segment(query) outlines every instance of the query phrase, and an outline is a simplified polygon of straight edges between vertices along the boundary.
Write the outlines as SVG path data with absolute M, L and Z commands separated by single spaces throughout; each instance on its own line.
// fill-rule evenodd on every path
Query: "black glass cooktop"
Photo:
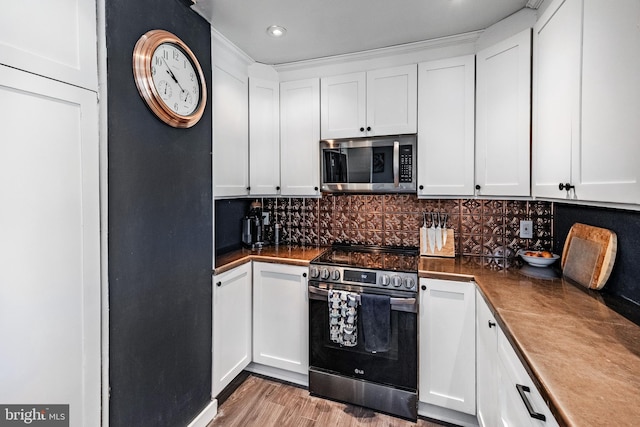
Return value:
M 417 272 L 419 260 L 418 250 L 413 248 L 395 248 L 371 246 L 350 246 L 336 245 L 324 252 L 313 260 L 312 263 L 317 264 L 325 264 L 346 267 L 382 270 L 410 272 Z

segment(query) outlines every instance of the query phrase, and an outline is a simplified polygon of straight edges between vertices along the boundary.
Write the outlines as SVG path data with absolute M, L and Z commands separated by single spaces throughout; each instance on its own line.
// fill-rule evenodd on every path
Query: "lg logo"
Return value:
M 355 373 L 360 375 L 364 375 L 364 370 L 361 370 L 356 368 L 355 370 L 354 368 L 354 371 Z

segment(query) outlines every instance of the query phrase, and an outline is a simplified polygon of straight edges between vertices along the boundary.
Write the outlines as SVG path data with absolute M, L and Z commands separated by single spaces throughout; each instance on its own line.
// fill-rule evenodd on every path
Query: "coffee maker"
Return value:
M 257 199 L 251 203 L 249 211 L 242 220 L 242 243 L 247 247 L 253 249 L 262 247 L 264 245 L 264 241 L 262 207 L 261 203 Z

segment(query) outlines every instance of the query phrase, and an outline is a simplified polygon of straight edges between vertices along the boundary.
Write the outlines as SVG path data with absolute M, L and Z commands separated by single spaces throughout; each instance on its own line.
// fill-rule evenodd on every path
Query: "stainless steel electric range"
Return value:
M 309 392 L 315 395 L 362 406 L 415 421 L 417 417 L 417 375 L 418 251 L 412 248 L 392 248 L 363 246 L 335 245 L 310 262 L 309 271 L 309 365 Z M 344 342 L 336 338 L 335 313 L 339 312 L 329 301 L 338 294 L 344 297 L 345 293 L 354 303 L 357 320 L 354 328 L 358 336 L 354 343 L 349 336 Z M 366 317 L 357 315 L 363 300 L 369 301 L 373 298 L 382 302 L 382 312 L 374 314 L 386 320 L 382 324 L 388 345 L 381 351 L 372 351 L 368 338 L 379 332 L 371 329 L 377 327 L 377 318 L 363 326 L 363 318 L 371 320 L 371 314 Z M 345 323 L 344 329 L 348 335 L 350 331 Z M 351 309 L 344 306 L 342 314 Z

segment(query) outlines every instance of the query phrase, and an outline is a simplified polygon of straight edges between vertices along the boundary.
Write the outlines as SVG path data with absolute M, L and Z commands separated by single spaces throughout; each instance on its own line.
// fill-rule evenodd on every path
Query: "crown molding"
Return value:
M 211 27 L 211 32 L 212 40 L 218 42 L 218 45 L 234 55 L 235 56 L 243 61 L 248 65 L 255 63 L 256 61 L 238 47 L 221 33 L 212 26 Z
M 320 58 L 273 65 L 277 72 L 292 71 L 314 67 L 341 64 L 351 62 L 369 60 L 397 55 L 411 54 L 411 53 L 433 49 L 437 49 L 455 45 L 468 44 L 474 44 L 484 31 L 480 30 L 451 36 L 387 47 L 352 53 Z

